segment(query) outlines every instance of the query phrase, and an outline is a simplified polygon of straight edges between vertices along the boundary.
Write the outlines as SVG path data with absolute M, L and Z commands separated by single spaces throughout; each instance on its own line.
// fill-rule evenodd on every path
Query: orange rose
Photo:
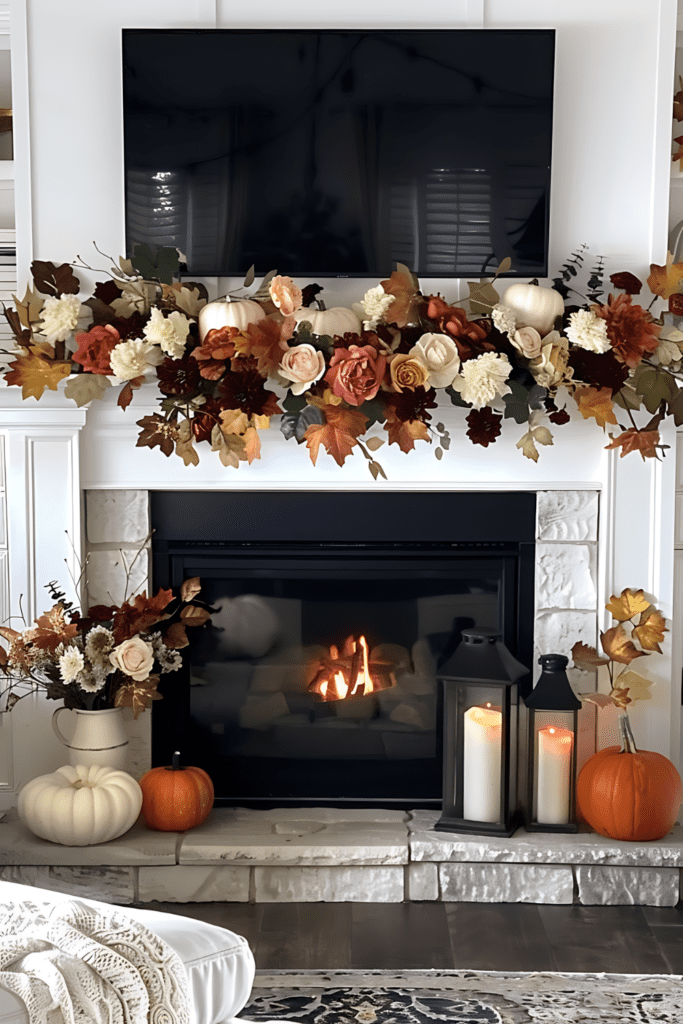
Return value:
M 405 387 L 413 391 L 418 387 L 427 388 L 429 375 L 427 368 L 420 360 L 409 354 L 394 355 L 391 361 L 390 370 L 392 385 L 396 391 L 402 392 Z
M 350 345 L 349 349 L 337 348 L 330 362 L 330 367 L 324 378 L 331 384 L 334 393 L 351 405 L 359 406 L 365 401 L 371 400 L 377 394 L 386 369 L 386 357 L 379 354 L 375 348 L 369 345 L 365 346 Z

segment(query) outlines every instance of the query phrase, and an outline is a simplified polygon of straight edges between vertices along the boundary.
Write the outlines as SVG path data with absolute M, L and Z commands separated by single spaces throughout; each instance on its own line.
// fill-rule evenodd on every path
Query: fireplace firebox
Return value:
M 185 578 L 201 577 L 203 598 L 218 610 L 186 655 L 181 672 L 164 677 L 153 713 L 153 763 L 168 763 L 174 749 L 182 750 L 184 763 L 201 764 L 214 779 L 217 804 L 262 807 L 312 804 L 379 807 L 440 806 L 442 775 L 437 671 L 459 643 L 462 629 L 474 626 L 498 629 L 512 653 L 530 667 L 533 638 L 533 603 L 535 495 L 529 493 L 279 492 L 156 492 L 151 494 L 154 586 L 178 587 Z

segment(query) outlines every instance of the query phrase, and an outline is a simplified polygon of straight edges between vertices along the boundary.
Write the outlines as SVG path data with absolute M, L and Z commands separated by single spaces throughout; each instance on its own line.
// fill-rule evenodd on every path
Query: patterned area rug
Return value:
M 280 1021 L 312 1024 L 506 1024 L 683 1024 L 683 976 L 534 973 L 510 973 L 467 971 L 371 971 L 360 973 L 353 971 L 257 972 L 252 997 L 239 1019 L 253 1022 Z

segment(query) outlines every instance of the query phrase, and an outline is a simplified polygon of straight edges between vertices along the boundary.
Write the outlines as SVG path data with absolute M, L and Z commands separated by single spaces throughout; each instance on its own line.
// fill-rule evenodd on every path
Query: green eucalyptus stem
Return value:
M 619 716 L 619 728 L 622 747 L 622 753 L 637 753 L 637 748 L 631 727 L 630 721 L 627 712 Z

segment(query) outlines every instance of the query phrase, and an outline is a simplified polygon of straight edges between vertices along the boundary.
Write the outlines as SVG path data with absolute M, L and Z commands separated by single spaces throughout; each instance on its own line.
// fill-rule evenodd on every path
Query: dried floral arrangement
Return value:
M 649 600 L 642 589 L 625 588 L 619 596 L 612 595 L 606 607 L 614 619 L 614 626 L 600 634 L 604 657 L 593 647 L 577 642 L 572 649 L 572 657 L 576 666 L 582 669 L 607 668 L 611 688 L 609 694 L 593 693 L 580 694 L 581 700 L 596 704 L 600 708 L 616 706 L 621 712 L 620 727 L 624 738 L 635 748 L 628 718 L 628 709 L 635 701 L 651 699 L 650 689 L 654 682 L 631 670 L 630 665 L 635 660 L 656 653 L 662 653 L 660 645 L 667 630 L 665 617 Z
M 56 581 L 46 585 L 54 605 L 23 631 L 0 626 L 0 635 L 7 643 L 7 648 L 0 646 L 0 693 L 0 711 L 11 711 L 18 701 L 37 688 L 43 690 L 49 699 L 62 700 L 66 708 L 84 710 L 131 707 L 135 718 L 163 695 L 156 692 L 161 675 L 181 668 L 182 660 L 179 650 L 188 645 L 187 627 L 201 626 L 209 620 L 211 609 L 198 598 L 201 588 L 198 577 L 184 581 L 176 598 L 171 590 L 160 589 L 156 595 L 148 598 L 145 592 L 124 600 L 119 606 L 96 605 L 83 614 L 59 591 Z M 130 580 L 132 564 L 127 567 L 126 576 Z
M 400 264 L 389 279 L 370 289 L 354 309 L 324 309 L 315 283 L 301 289 L 289 278 L 271 273 L 255 288 L 253 268 L 239 291 L 211 303 L 204 285 L 180 280 L 181 263 L 177 250 L 137 247 L 134 259 L 117 261 L 85 300 L 74 268 L 93 269 L 82 262 L 58 265 L 36 260 L 32 265 L 33 284 L 6 314 L 18 346 L 4 375 L 7 384 L 21 387 L 23 398 L 38 398 L 68 377 L 63 393 L 81 407 L 118 387 L 118 405 L 125 409 L 146 378 L 156 378 L 160 410 L 141 419 L 137 444 L 180 456 L 186 465 L 198 464 L 197 444 L 208 444 L 227 468 L 260 458 L 260 432 L 278 415 L 284 436 L 306 446 L 314 464 L 323 448 L 341 466 L 355 450 L 366 458 L 372 477 L 386 476 L 374 453 L 387 441 L 408 454 L 420 442 L 432 443 L 435 456 L 441 460 L 451 441 L 443 422 L 433 423 L 440 398 L 467 409 L 466 435 L 474 444 L 488 448 L 500 435 L 504 419 L 524 427 L 517 444 L 523 456 L 538 461 L 539 446 L 554 444 L 551 428 L 560 427 L 577 413 L 609 431 L 609 448 L 656 459 L 663 450 L 658 427 L 665 416 L 683 424 L 682 356 L 683 264 L 651 265 L 647 306 L 634 302 L 644 284 L 630 272 L 612 274 L 606 285 L 604 262 L 599 256 L 589 267 L 584 246 L 569 258 L 550 287 L 511 283 L 500 297 L 497 287 L 511 264 L 504 260 L 493 278 L 469 283 L 469 297 L 454 301 L 422 292 L 413 272 Z M 659 299 L 665 303 L 656 317 L 652 311 Z

